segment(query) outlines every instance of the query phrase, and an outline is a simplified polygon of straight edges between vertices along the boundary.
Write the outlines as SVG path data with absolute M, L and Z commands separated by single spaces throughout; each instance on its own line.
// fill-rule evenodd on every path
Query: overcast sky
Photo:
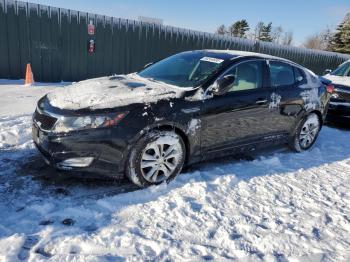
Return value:
M 292 0 L 290 1 L 282 0 L 199 0 L 120 0 L 32 0 L 30 2 L 90 12 L 123 18 L 136 19 L 141 16 L 153 17 L 163 19 L 165 24 L 186 28 L 209 32 L 214 32 L 220 24 L 228 25 L 237 20 L 242 19 L 247 19 L 252 29 L 258 21 L 268 22 L 272 22 L 274 26 L 282 26 L 286 31 L 290 30 L 294 32 L 295 42 L 297 45 L 303 42 L 306 37 L 314 34 L 328 27 L 335 27 L 344 17 L 347 12 L 350 12 L 350 0 Z

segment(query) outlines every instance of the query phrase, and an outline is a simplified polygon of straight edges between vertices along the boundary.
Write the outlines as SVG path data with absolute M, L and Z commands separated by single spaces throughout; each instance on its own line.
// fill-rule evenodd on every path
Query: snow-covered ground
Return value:
M 27 114 L 35 110 L 37 100 L 48 92 L 52 91 L 58 87 L 64 86 L 69 83 L 49 84 L 44 84 L 38 83 L 34 86 L 24 86 L 24 80 L 0 80 L 0 117 L 4 117 L 8 116 L 17 115 Z
M 106 181 L 78 179 L 56 172 L 44 164 L 31 142 L 31 114 L 35 107 L 35 101 L 43 94 L 58 87 L 49 86 L 25 87 L 0 81 L 0 261 L 34 260 L 129 261 L 151 260 L 168 261 L 198 260 L 281 261 L 350 261 L 350 130 L 324 127 L 314 148 L 308 152 L 297 154 L 284 149 L 257 153 L 252 160 L 225 159 L 199 165 L 187 170 L 171 183 L 137 191 L 128 181 Z

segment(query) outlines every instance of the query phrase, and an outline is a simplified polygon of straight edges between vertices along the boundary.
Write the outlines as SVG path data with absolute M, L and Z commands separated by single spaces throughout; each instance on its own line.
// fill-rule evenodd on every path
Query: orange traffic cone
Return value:
M 34 79 L 33 74 L 32 72 L 30 63 L 28 63 L 26 67 L 25 83 L 26 86 L 30 86 L 30 85 L 34 84 Z

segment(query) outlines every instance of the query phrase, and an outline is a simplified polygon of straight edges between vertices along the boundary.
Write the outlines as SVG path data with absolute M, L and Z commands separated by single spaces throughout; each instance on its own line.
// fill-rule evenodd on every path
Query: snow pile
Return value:
M 127 105 L 131 103 L 145 103 L 154 102 L 160 99 L 167 99 L 175 97 L 181 93 L 181 89 L 163 83 L 159 83 L 139 77 L 137 74 L 131 74 L 127 75 L 97 78 L 79 82 L 67 87 L 62 90 L 58 90 L 50 93 L 48 97 L 51 105 L 63 109 L 70 109 L 75 110 L 83 108 L 99 109 L 106 108 L 110 108 Z
M 18 261 L 18 252 L 22 247 L 25 240 L 25 237 L 22 235 L 15 234 L 10 237 L 4 239 L 0 239 L 0 260 L 3 261 Z
M 12 136 L 11 143 L 1 143 L 0 151 L 0 260 L 35 260 L 117 261 L 122 260 L 134 261 L 155 260 L 159 261 L 208 260 L 224 261 L 231 260 L 254 261 L 350 261 L 350 131 L 324 127 L 315 146 L 311 151 L 298 154 L 286 150 L 258 152 L 253 161 L 226 159 L 204 164 L 182 174 L 169 185 L 164 184 L 139 191 L 127 182 L 118 183 L 97 181 L 85 182 L 80 179 L 73 180 L 47 167 L 39 157 L 30 140 L 30 116 L 28 111 L 28 115 L 13 117 L 0 117 L 0 137 Z M 4 107 L 0 106 L 0 113 L 6 113 Z M 27 94 L 31 96 L 31 89 L 27 89 Z M 15 108 L 21 113 L 24 108 Z M 190 127 L 198 126 L 193 122 Z
M 18 145 L 19 144 L 23 144 L 30 141 L 31 137 L 31 116 L 6 117 L 2 118 L 0 122 L 0 149 Z

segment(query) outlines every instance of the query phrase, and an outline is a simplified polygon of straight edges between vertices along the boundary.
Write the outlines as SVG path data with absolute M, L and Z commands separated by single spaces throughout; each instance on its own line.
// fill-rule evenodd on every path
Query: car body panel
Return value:
M 269 125 L 270 114 L 267 102 L 270 96 L 271 90 L 267 88 L 262 88 L 259 90 L 250 90 L 235 92 L 221 96 L 215 96 L 211 99 L 205 101 L 201 118 L 202 122 L 202 149 L 204 154 L 213 151 L 228 148 L 245 140 L 254 139 L 268 135 L 271 131 L 271 127 Z M 259 105 L 258 101 L 267 101 Z

